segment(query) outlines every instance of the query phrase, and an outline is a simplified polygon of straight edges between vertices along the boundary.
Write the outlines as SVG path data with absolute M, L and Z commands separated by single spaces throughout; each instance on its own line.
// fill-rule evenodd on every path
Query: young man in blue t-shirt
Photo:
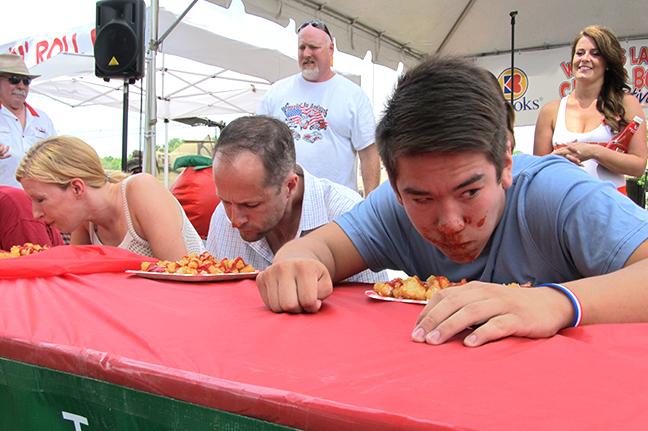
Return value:
M 376 139 L 379 153 L 390 178 L 355 208 L 307 237 L 288 244 L 277 253 L 273 264 L 257 279 L 263 301 L 274 312 L 316 312 L 332 290 L 332 284 L 364 269 L 399 269 L 423 279 L 432 274 L 447 276 L 450 280 L 469 279 L 469 284 L 437 292 L 422 312 L 411 335 L 415 341 L 438 345 L 470 326 L 478 326 L 463 340 L 466 346 L 477 346 L 506 336 L 549 337 L 565 327 L 581 324 L 648 321 L 648 292 L 643 281 L 648 273 L 648 213 L 616 191 L 612 185 L 593 178 L 576 166 L 558 157 L 512 156 L 506 133 L 506 112 L 500 93 L 488 83 L 488 72 L 461 59 L 435 56 L 403 74 L 377 128 Z M 529 283 L 540 288 L 522 289 L 503 285 L 511 282 Z

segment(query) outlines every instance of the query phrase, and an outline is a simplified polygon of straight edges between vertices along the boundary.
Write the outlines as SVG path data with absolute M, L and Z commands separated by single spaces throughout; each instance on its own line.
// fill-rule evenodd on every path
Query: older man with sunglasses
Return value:
M 289 77 L 274 83 L 261 102 L 257 113 L 272 116 L 285 122 L 291 129 L 295 143 L 298 163 L 318 178 L 325 178 L 358 191 L 357 166 L 355 162 L 359 159 L 365 197 L 380 184 L 380 161 L 374 144 L 375 120 L 372 107 L 368 97 L 358 85 L 332 71 L 331 67 L 334 45 L 329 29 L 321 21 L 313 20 L 302 23 L 298 28 L 298 57 L 301 73 Z
M 32 107 L 25 102 L 29 91 L 31 80 L 39 76 L 31 74 L 20 56 L 13 54 L 0 54 L 0 185 L 22 188 L 15 178 L 15 171 L 26 152 L 35 142 L 56 134 L 53 123 L 45 113 Z

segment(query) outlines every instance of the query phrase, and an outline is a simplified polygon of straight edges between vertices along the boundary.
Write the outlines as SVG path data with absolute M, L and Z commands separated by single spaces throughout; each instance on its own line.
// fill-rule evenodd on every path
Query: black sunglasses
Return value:
M 24 76 L 10 75 L 4 75 L 2 76 L 6 77 L 10 84 L 15 85 L 17 85 L 22 81 L 25 86 L 29 86 L 32 80 L 32 78 Z
M 305 21 L 301 23 L 297 30 L 297 34 L 298 33 L 305 27 L 309 25 L 313 25 L 312 26 L 321 30 L 325 31 L 328 36 L 332 41 L 332 36 L 329 30 L 326 25 L 322 22 L 318 20 L 311 20 L 309 21 Z

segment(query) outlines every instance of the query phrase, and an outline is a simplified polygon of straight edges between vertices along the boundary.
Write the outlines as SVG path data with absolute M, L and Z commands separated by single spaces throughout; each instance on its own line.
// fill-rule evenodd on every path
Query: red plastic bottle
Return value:
M 645 121 L 640 116 L 635 116 L 632 122 L 630 122 L 626 128 L 619 134 L 607 143 L 606 147 L 615 151 L 627 152 L 629 145 L 630 141 L 640 125 Z

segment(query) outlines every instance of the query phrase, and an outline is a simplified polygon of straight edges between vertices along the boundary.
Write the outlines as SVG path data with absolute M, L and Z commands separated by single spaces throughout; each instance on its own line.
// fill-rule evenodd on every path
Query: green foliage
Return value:
M 120 171 L 121 169 L 121 158 L 113 158 L 112 156 L 108 156 L 101 159 L 101 161 L 102 165 L 105 170 L 113 170 Z
M 167 151 L 171 152 L 183 143 L 185 141 L 179 138 L 173 138 L 171 139 L 170 139 L 168 144 L 169 150 Z M 164 147 L 160 145 L 156 145 L 156 150 L 159 151 L 163 151 Z
M 170 152 L 177 148 L 179 146 L 184 142 L 184 140 L 177 138 L 172 138 L 169 142 L 168 147 L 168 151 Z

